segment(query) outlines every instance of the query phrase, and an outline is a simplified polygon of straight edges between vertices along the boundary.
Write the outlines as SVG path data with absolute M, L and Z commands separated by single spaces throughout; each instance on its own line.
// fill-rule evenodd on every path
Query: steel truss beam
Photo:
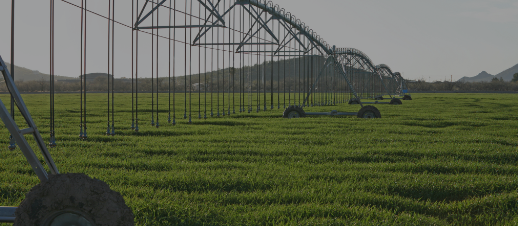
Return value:
M 238 0 L 221 15 L 224 17 L 237 7 L 240 6 L 255 20 L 239 44 L 235 43 L 219 43 L 222 45 L 239 45 L 236 49 L 236 53 L 248 52 L 250 51 L 242 51 L 241 48 L 246 45 L 280 45 L 276 50 L 262 52 L 272 52 L 276 55 L 283 52 L 282 49 L 286 47 L 292 40 L 296 40 L 297 42 L 304 50 L 299 52 L 307 54 L 313 49 L 317 49 L 322 54 L 330 52 L 327 44 L 323 44 L 320 40 L 310 33 L 304 28 L 290 17 L 290 18 L 277 11 L 274 7 L 270 7 L 255 0 Z M 288 31 L 288 33 L 281 42 L 267 24 L 273 20 L 277 20 L 282 27 Z M 255 43 L 249 43 L 261 30 L 265 30 L 271 37 L 274 41 L 273 42 Z M 198 43 L 202 37 L 206 35 L 213 27 L 208 27 L 203 30 L 202 28 L 193 41 L 193 45 L 216 45 L 211 43 Z M 298 36 L 306 37 L 310 43 L 306 46 L 301 40 Z M 268 12 L 271 16 L 265 20 L 261 17 Z M 251 5 L 255 7 L 247 7 L 244 5 Z M 294 28 L 299 32 L 292 32 Z M 262 9 L 259 13 L 258 9 Z M 292 36 L 287 40 L 290 35 Z
M 166 0 L 161 0 L 157 3 L 147 0 L 146 1 L 140 12 L 134 25 L 134 29 L 159 29 L 172 28 L 187 29 L 200 28 L 200 30 L 192 41 L 192 45 L 237 45 L 235 52 L 238 53 L 251 52 L 240 50 L 246 45 L 279 45 L 279 47 L 268 51 L 262 51 L 266 53 L 272 53 L 275 55 L 288 52 L 283 50 L 291 42 L 294 40 L 303 48 L 299 52 L 306 54 L 315 49 L 323 55 L 332 53 L 330 46 L 311 30 L 292 15 L 284 12 L 284 10 L 270 2 L 266 4 L 258 0 L 238 0 L 221 14 L 218 9 L 221 4 L 221 0 L 219 0 L 214 4 L 214 0 L 197 0 L 210 13 L 203 24 L 199 25 L 158 26 L 140 26 L 153 12 L 158 10 L 164 4 Z M 239 6 L 254 19 L 253 24 L 243 38 L 240 43 L 198 43 L 207 32 L 216 27 L 226 27 L 224 18 L 234 9 Z M 267 24 L 276 19 L 282 27 L 288 31 L 288 33 L 281 43 L 277 36 Z M 272 42 L 267 41 L 258 43 L 250 41 L 262 30 L 269 34 L 273 40 Z M 150 11 L 143 15 L 148 4 L 156 4 Z M 208 25 L 210 16 L 216 19 L 214 23 Z M 307 39 L 309 43 L 305 45 L 299 36 Z M 266 13 L 270 14 L 269 19 L 261 17 Z M 245 5 L 254 6 L 249 8 Z
M 171 26 L 146 26 L 140 27 L 139 25 L 145 21 L 152 13 L 158 10 L 158 8 L 164 4 L 166 0 L 162 0 L 161 2 L 157 3 L 151 2 L 157 5 L 151 9 L 143 18 L 142 15 L 147 5 L 151 1 L 147 0 L 146 1 L 134 25 L 134 29 L 152 29 L 175 28 L 183 28 L 187 29 L 192 28 L 220 27 L 225 27 L 225 22 L 224 20 L 216 8 L 222 0 L 218 0 L 218 2 L 215 6 L 212 2 L 212 0 L 206 0 L 209 5 L 205 4 L 202 0 L 197 0 L 204 8 L 210 12 L 210 16 L 214 16 L 217 20 L 211 25 L 207 25 L 207 19 L 204 25 L 193 25 Z M 218 24 L 219 21 L 223 24 Z
M 236 49 L 236 53 L 241 52 L 246 52 L 239 50 L 245 45 L 254 45 L 250 42 L 253 37 L 263 29 L 276 41 L 274 42 L 254 43 L 260 45 L 269 44 L 278 45 L 279 40 L 267 24 L 275 18 L 272 16 L 265 21 L 262 18 L 262 16 L 265 11 L 258 12 L 255 8 L 251 7 L 246 7 L 247 2 L 243 1 L 236 1 L 233 5 L 229 7 L 229 9 L 225 11 L 222 16 L 225 17 L 233 9 L 240 5 L 254 20 L 254 22 L 250 28 L 244 36 L 242 41 L 236 44 L 239 46 Z M 213 28 L 208 26 L 204 31 L 201 30 L 193 41 L 193 45 L 205 45 L 202 43 L 196 43 Z M 223 45 L 232 45 L 235 43 L 220 43 Z M 256 27 L 256 24 L 259 24 L 258 28 L 254 32 L 254 27 Z

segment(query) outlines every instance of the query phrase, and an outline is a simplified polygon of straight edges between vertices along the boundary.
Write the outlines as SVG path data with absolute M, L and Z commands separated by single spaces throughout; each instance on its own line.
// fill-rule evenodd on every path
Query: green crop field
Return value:
M 197 103 L 193 108 L 193 124 L 188 124 L 183 117 L 183 96 L 177 93 L 177 126 L 167 123 L 167 93 L 160 96 L 160 129 L 150 126 L 151 114 L 150 96 L 143 94 L 140 100 L 140 134 L 131 131 L 131 94 L 116 94 L 116 136 L 106 136 L 106 94 L 88 94 L 88 141 L 79 140 L 79 94 L 58 94 L 56 98 L 56 119 L 57 147 L 49 150 L 62 173 L 84 173 L 107 182 L 113 190 L 120 192 L 133 211 L 137 225 L 435 225 L 518 225 L 518 96 L 514 94 L 413 94 L 413 101 L 404 101 L 401 106 L 377 105 L 382 115 L 381 119 L 361 119 L 354 117 L 334 117 L 324 116 L 290 120 L 281 118 L 282 110 L 237 114 L 198 120 Z M 0 132 L 0 206 L 18 206 L 29 190 L 39 182 L 19 149 L 8 151 L 9 133 L 1 122 Z M 44 138 L 48 141 L 49 133 L 48 95 L 23 95 L 24 99 Z M 306 108 L 306 111 L 359 111 L 359 105 L 340 104 L 336 106 Z M 5 104 L 9 103 L 7 95 L 0 95 Z

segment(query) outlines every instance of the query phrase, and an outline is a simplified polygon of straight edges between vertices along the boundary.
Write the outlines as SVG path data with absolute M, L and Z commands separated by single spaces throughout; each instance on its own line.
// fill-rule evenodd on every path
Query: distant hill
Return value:
M 508 82 L 512 80 L 515 73 L 518 73 L 518 64 L 516 64 L 516 65 L 496 75 L 492 75 L 484 71 L 473 77 L 463 77 L 457 81 L 462 82 L 489 82 L 495 77 L 499 79 L 501 78 L 505 81 Z
M 14 72 L 15 81 L 48 81 L 51 79 L 50 78 L 49 74 L 45 74 L 38 71 L 25 68 L 14 65 L 14 69 L 15 73 Z M 57 80 L 68 80 L 79 79 L 77 78 L 69 77 L 56 75 L 55 78 Z M 11 65 L 9 63 L 5 63 L 9 71 L 11 69 Z
M 275 81 L 285 79 L 295 81 L 300 78 L 304 79 L 304 76 L 311 76 L 310 72 L 313 71 L 312 76 L 316 77 L 320 72 L 319 70 L 321 65 L 325 62 L 325 58 L 317 57 L 304 56 L 304 57 L 288 59 L 282 59 L 278 61 L 269 61 L 251 66 L 244 66 L 241 68 L 236 67 L 235 73 L 236 79 L 240 78 L 236 75 L 244 74 L 245 78 L 249 76 L 251 81 L 256 81 L 259 75 L 261 77 L 265 74 L 264 80 L 269 83 L 272 79 Z M 230 71 L 228 67 L 224 69 L 215 70 L 212 72 L 202 73 L 201 75 L 195 74 L 192 75 L 193 80 L 197 81 L 200 75 L 203 82 L 206 75 L 209 79 L 212 76 L 216 76 L 228 78 Z M 355 71 L 352 73 L 365 73 L 366 70 L 354 68 L 351 69 L 346 66 L 346 70 L 350 70 Z M 182 75 L 176 78 L 184 79 Z M 185 78 L 189 79 L 189 74 Z M 313 66 L 311 62 L 315 63 Z
M 458 80 L 458 81 L 463 82 L 477 82 L 488 81 L 488 82 L 492 80 L 495 76 L 490 74 L 485 71 L 483 71 L 477 75 L 473 77 L 464 77 Z
M 91 81 L 95 80 L 99 78 L 100 79 L 105 79 L 109 76 L 108 75 L 107 73 L 89 73 L 85 75 L 87 81 Z M 110 74 L 111 78 L 109 79 L 113 79 L 113 76 L 111 75 Z M 81 78 L 83 77 L 81 76 L 80 76 Z
M 516 64 L 516 65 L 496 75 L 497 79 L 498 78 L 502 77 L 504 81 L 511 81 L 513 79 L 513 75 L 516 73 L 518 73 L 518 64 Z

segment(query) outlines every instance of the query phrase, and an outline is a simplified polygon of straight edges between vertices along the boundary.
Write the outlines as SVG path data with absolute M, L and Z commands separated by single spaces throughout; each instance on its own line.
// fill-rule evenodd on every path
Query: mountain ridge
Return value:
M 498 78 L 502 77 L 504 81 L 511 81 L 513 79 L 513 75 L 516 73 L 518 73 L 518 64 L 517 64 L 512 67 L 494 76 Z
M 504 81 L 508 82 L 512 80 L 515 73 L 518 73 L 518 64 L 515 65 L 495 75 L 490 74 L 485 71 L 483 71 L 477 75 L 472 77 L 469 77 L 465 76 L 458 80 L 460 82 L 489 82 L 494 78 L 500 79 L 501 77 Z
M 14 65 L 14 77 L 15 81 L 49 81 L 50 79 L 50 75 L 48 74 L 42 73 L 36 70 L 32 70 L 24 67 Z M 78 78 L 63 76 L 55 75 L 55 79 L 58 80 L 65 80 L 78 79 Z M 12 73 L 11 70 L 11 66 L 10 64 L 6 62 L 7 69 Z
M 491 81 L 495 76 L 490 74 L 485 71 L 483 71 L 477 75 L 473 77 L 463 77 L 457 81 L 461 82 L 476 82 L 487 81 Z

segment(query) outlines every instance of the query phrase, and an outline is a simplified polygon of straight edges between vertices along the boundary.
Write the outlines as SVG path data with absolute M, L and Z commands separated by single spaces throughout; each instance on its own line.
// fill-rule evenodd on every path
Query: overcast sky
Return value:
M 483 70 L 494 75 L 518 63 L 518 0 L 436 0 L 432 1 L 412 0 L 274 0 L 274 2 L 293 14 L 316 32 L 330 44 L 339 47 L 353 47 L 361 50 L 369 56 L 375 64 L 387 64 L 395 71 L 402 72 L 404 77 L 411 79 L 440 80 L 449 79 L 451 74 L 455 80 L 465 76 L 475 76 Z M 15 64 L 45 73 L 49 73 L 49 1 L 39 0 L 16 0 Z M 79 76 L 80 10 L 60 0 L 56 0 L 56 74 L 74 77 Z M 89 13 L 88 60 L 87 72 L 106 72 L 107 62 L 106 21 Z M 116 77 L 131 77 L 131 29 L 116 25 Z M 6 62 L 10 62 L 10 0 L 1 0 L 0 16 L 3 26 L 0 35 L 0 54 Z M 117 0 L 116 19 L 129 24 L 131 20 L 131 9 L 127 7 L 129 0 Z M 89 0 L 89 9 L 107 15 L 107 0 Z M 167 62 L 161 59 L 160 64 L 164 66 L 159 76 L 165 76 Z M 149 59 L 141 57 L 142 68 L 150 64 Z M 149 49 L 141 47 L 142 56 L 150 55 Z M 67 0 L 80 5 L 80 0 Z M 160 57 L 166 59 L 167 54 L 163 52 Z

